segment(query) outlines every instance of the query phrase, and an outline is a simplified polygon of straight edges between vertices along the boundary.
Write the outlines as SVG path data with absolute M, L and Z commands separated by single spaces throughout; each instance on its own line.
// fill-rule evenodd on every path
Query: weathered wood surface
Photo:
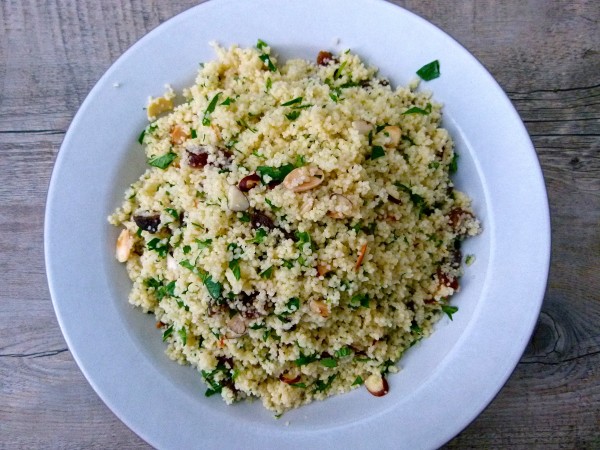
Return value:
M 446 446 L 453 448 L 600 448 L 600 163 L 600 7 L 596 0 L 554 1 L 540 0 L 474 1 L 398 0 L 399 4 L 445 29 L 482 61 L 508 93 L 525 122 L 537 150 L 544 171 L 552 213 L 553 251 L 550 279 L 538 327 L 516 371 L 491 405 L 465 430 Z M 198 2 L 191 0 L 54 0 L 1 0 L 0 5 L 0 230 L 0 271 L 3 279 L 0 299 L 0 448 L 139 448 L 147 445 L 124 425 L 102 403 L 80 373 L 67 348 L 54 315 L 46 282 L 42 240 L 44 203 L 54 159 L 73 115 L 95 82 L 117 57 L 140 37 L 164 21 Z

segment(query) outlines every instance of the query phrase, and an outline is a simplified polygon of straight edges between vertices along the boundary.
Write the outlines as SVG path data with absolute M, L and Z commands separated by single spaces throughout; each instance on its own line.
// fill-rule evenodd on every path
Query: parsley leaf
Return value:
M 268 54 L 262 54 L 258 57 L 267 65 L 268 69 L 272 72 L 276 72 L 277 71 L 277 67 L 273 64 Z
M 267 236 L 267 231 L 263 228 L 261 227 L 256 230 L 255 236 L 253 240 L 250 242 L 258 244 L 262 243 Z
M 268 78 L 267 79 L 265 85 L 265 93 L 268 93 L 272 86 L 272 81 L 270 77 Z
M 209 126 L 211 123 L 210 119 L 210 115 L 215 109 L 217 105 L 218 99 L 221 94 L 219 91 L 212 99 L 206 109 L 203 116 L 202 124 L 205 126 Z
M 410 108 L 402 113 L 402 115 L 415 114 L 427 115 L 431 113 L 432 109 L 432 107 L 431 103 L 428 103 L 425 109 L 420 108 L 416 106 Z
M 187 344 L 187 332 L 185 328 L 180 328 L 182 329 L 178 330 L 178 333 L 181 339 L 184 346 Z
M 251 221 L 251 219 L 248 213 L 246 212 L 242 212 L 241 217 L 238 219 L 242 222 L 246 223 Z
M 303 97 L 297 97 L 282 104 L 281 106 L 290 106 L 299 103 L 301 103 L 303 99 Z
M 456 173 L 458 169 L 457 161 L 459 157 L 460 156 L 456 153 L 454 153 L 453 157 L 449 165 L 449 173 L 452 174 Z
M 262 166 L 257 166 L 256 173 L 261 177 L 261 181 L 265 184 L 268 184 L 264 177 L 268 176 L 272 181 L 281 181 L 295 168 L 293 164 L 286 164 L 280 167 Z
M 329 368 L 333 368 L 337 367 L 337 360 L 333 358 L 324 358 L 320 360 L 320 363 L 324 366 Z
M 172 152 L 166 153 L 168 154 L 153 157 L 148 160 L 148 165 L 159 168 L 165 170 L 173 161 L 177 155 Z
M 416 73 L 421 78 L 425 81 L 429 81 L 439 77 L 440 75 L 440 65 L 438 60 L 434 60 L 420 68 Z
M 342 358 L 348 356 L 352 353 L 352 350 L 348 347 L 343 347 L 333 353 L 336 358 Z
M 373 146 L 372 148 L 372 152 L 370 158 L 372 160 L 385 156 L 385 152 L 382 146 Z
M 220 103 L 220 105 L 225 106 L 227 106 L 236 101 L 228 96 L 224 101 Z
M 240 266 L 239 263 L 240 259 L 234 259 L 229 262 L 229 268 L 231 269 L 234 276 L 236 280 L 240 280 L 241 274 Z
M 331 385 L 334 379 L 336 378 L 337 374 L 332 374 L 334 375 L 329 376 L 326 382 L 325 382 L 321 380 L 317 380 L 316 384 L 316 388 L 315 390 L 319 392 L 323 392 L 327 390 Z
M 213 299 L 217 300 L 220 298 L 222 290 L 222 284 L 216 281 L 214 281 L 210 275 L 207 275 L 204 279 L 204 283 L 207 289 L 209 294 Z
M 147 248 L 151 250 L 153 250 L 157 252 L 159 256 L 164 258 L 166 255 L 169 247 L 167 242 L 163 242 L 161 239 L 157 238 L 153 238 L 152 240 L 147 243 Z
M 266 279 L 267 279 L 271 278 L 273 271 L 273 266 L 271 266 L 269 267 L 260 273 L 260 277 Z
M 163 342 L 167 340 L 167 339 L 173 332 L 173 325 L 170 326 L 170 327 L 166 329 L 163 333 Z
M 355 309 L 361 306 L 365 308 L 369 308 L 370 300 L 368 295 L 366 294 L 355 294 L 350 300 L 350 307 L 354 309 Z
M 265 201 L 270 208 L 274 211 L 280 210 L 281 208 L 274 205 L 269 199 L 265 197 Z
M 299 116 L 301 112 L 300 110 L 294 110 L 287 114 L 285 114 L 285 116 L 288 120 L 292 121 L 296 120 Z
M 453 320 L 453 314 L 457 312 L 458 311 L 458 307 L 449 305 L 442 305 L 442 311 L 451 319 L 449 320 Z
M 357 385 L 361 385 L 365 382 L 364 381 L 361 376 L 357 376 L 353 383 L 352 382 L 352 386 Z
M 169 208 L 167 208 L 164 210 L 176 219 L 179 219 L 179 214 L 175 209 Z
M 300 351 L 300 357 L 293 362 L 298 366 L 306 365 L 316 361 L 318 360 L 317 355 L 316 353 L 312 355 L 304 355 L 302 351 Z
M 256 46 L 257 49 L 262 50 L 269 45 L 264 41 L 260 39 L 258 39 Z

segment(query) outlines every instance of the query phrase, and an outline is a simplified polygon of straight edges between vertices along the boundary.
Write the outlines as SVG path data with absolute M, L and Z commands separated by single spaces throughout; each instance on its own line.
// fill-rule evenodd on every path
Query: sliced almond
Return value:
M 287 384 L 293 384 L 299 382 L 301 378 L 300 374 L 295 375 L 290 373 L 284 373 L 279 376 L 279 380 Z
M 372 374 L 365 380 L 364 384 L 368 391 L 374 396 L 379 397 L 386 395 L 389 391 L 389 386 L 386 379 L 382 375 L 378 374 Z
M 349 216 L 353 207 L 352 202 L 348 198 L 343 195 L 339 194 L 334 194 L 330 197 L 333 203 L 333 209 L 329 210 L 327 213 L 328 216 L 335 219 L 343 219 Z
M 119 262 L 126 262 L 129 258 L 130 254 L 134 244 L 134 240 L 132 235 L 127 229 L 123 229 L 120 234 L 117 240 L 116 247 L 116 257 Z
M 283 184 L 285 188 L 294 192 L 303 192 L 315 188 L 323 182 L 324 178 L 324 172 L 317 167 L 313 166 L 303 166 L 293 170 L 287 175 L 283 181 Z
M 367 252 L 367 249 L 368 247 L 366 242 L 362 247 L 359 253 L 359 254 L 355 267 L 355 271 L 358 271 L 360 267 Z
M 317 300 L 311 300 L 309 304 L 310 309 L 315 313 L 325 318 L 329 316 L 330 312 L 328 306 L 323 301 Z
M 162 113 L 172 110 L 174 106 L 173 101 L 164 97 L 159 97 L 154 99 L 151 98 L 147 107 L 147 116 L 149 120 L 152 120 Z
M 319 263 L 316 268 L 317 272 L 319 276 L 324 276 L 330 272 L 332 271 L 331 264 Z
M 314 203 L 314 199 L 311 197 L 306 200 L 301 208 L 300 213 L 303 215 L 307 214 L 312 210 Z
M 400 141 L 401 137 L 401 132 L 399 126 L 386 126 L 382 131 L 386 137 L 386 141 L 384 145 L 389 148 L 393 148 L 397 147 Z
M 232 211 L 238 212 L 247 210 L 250 206 L 249 202 L 247 198 L 241 190 L 237 187 L 232 185 L 233 186 L 229 186 L 227 195 L 228 201 L 228 208 Z
M 240 314 L 237 314 L 227 321 L 227 328 L 233 333 L 234 337 L 238 337 L 242 335 L 246 332 L 247 327 L 245 322 L 243 318 Z
M 180 126 L 179 125 L 175 125 L 171 130 L 170 135 L 170 139 L 172 144 L 176 145 L 181 144 L 187 140 L 189 136 L 185 130 Z
M 359 132 L 359 133 L 363 135 L 367 135 L 373 128 L 373 126 L 369 123 L 363 120 L 357 120 L 352 122 L 352 127 Z

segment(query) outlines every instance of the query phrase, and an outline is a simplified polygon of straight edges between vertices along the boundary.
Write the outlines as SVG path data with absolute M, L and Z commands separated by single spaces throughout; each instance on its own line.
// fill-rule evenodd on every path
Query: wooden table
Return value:
M 490 406 L 469 427 L 448 444 L 448 448 L 600 448 L 600 8 L 597 0 L 538 0 L 480 1 L 398 0 L 398 4 L 430 20 L 460 41 L 487 67 L 509 95 L 523 119 L 535 145 L 544 172 L 552 214 L 553 257 L 548 288 L 535 334 L 510 380 Z M 47 286 L 43 256 L 43 219 L 45 198 L 53 164 L 68 125 L 88 92 L 108 67 L 133 43 L 159 24 L 198 2 L 191 0 L 1 0 L 0 5 L 0 197 L 0 264 L 3 282 L 0 291 L 0 447 L 121 448 L 148 446 L 110 412 L 86 382 L 69 352 L 55 318 Z

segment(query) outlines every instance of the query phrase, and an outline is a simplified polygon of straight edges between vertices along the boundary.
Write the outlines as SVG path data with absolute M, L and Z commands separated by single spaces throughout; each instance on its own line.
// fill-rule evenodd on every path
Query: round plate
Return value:
M 95 86 L 73 120 L 56 161 L 47 202 L 45 228 L 46 264 L 50 289 L 59 323 L 75 360 L 96 392 L 119 418 L 150 444 L 162 448 L 283 448 L 330 446 L 362 447 L 376 442 L 380 448 L 435 448 L 449 440 L 477 416 L 501 388 L 519 360 L 538 316 L 547 277 L 550 244 L 549 215 L 544 183 L 532 144 L 514 108 L 490 74 L 457 42 L 426 21 L 392 4 L 374 0 L 307 0 L 291 2 L 272 0 L 223 0 L 204 3 L 173 18 L 147 35 L 120 57 Z M 197 371 L 170 361 L 152 317 L 130 307 L 126 299 L 131 285 L 123 266 L 114 260 L 114 246 L 118 230 L 108 224 L 106 218 L 121 202 L 124 190 L 145 171 L 145 158 L 136 138 L 147 122 L 143 108 L 149 95 L 161 95 L 167 82 L 178 90 L 193 83 L 199 63 L 216 58 L 208 44 L 213 39 L 223 45 L 253 46 L 259 38 L 267 41 L 280 58 L 300 57 L 313 60 L 320 49 L 340 52 L 350 48 L 396 84 L 407 84 L 422 65 L 439 58 L 442 76 L 419 87 L 433 91 L 435 100 L 444 103 L 444 126 L 452 132 L 461 161 L 455 184 L 470 195 L 484 230 L 480 236 L 466 241 L 463 253 L 476 255 L 476 262 L 466 269 L 461 292 L 452 300 L 460 309 L 452 321 L 441 319 L 434 334 L 411 349 L 400 362 L 401 372 L 389 378 L 390 394 L 378 399 L 361 389 L 292 411 L 277 420 L 257 402 L 226 406 L 219 397 L 204 398 L 204 386 Z

